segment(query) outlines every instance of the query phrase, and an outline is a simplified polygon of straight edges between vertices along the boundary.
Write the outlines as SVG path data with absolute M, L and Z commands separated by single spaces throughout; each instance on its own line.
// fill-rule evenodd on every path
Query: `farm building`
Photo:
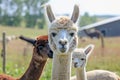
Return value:
M 103 36 L 106 37 L 113 37 L 120 36 L 120 17 L 115 17 L 102 21 L 92 24 L 85 26 L 80 28 L 79 35 L 82 36 L 90 36 L 91 38 L 95 37 L 99 38 L 99 34 L 102 33 Z

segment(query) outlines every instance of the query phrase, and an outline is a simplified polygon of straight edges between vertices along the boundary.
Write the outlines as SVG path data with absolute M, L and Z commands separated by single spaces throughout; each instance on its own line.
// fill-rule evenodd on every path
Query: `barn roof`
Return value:
M 110 23 L 116 21 L 120 20 L 120 15 L 119 17 L 115 17 L 101 21 L 96 23 L 85 26 L 81 27 L 80 30 L 81 31 L 87 29 L 93 28 L 98 26 Z

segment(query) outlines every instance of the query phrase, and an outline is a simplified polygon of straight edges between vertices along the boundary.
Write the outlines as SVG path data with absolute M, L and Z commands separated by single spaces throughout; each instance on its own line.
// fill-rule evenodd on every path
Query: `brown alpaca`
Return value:
M 0 75 L 0 80 L 39 80 L 39 79 L 41 76 L 43 70 L 48 58 L 52 58 L 52 54 L 53 54 L 51 50 L 48 45 L 48 36 L 40 36 L 36 39 L 38 40 L 35 40 L 23 37 L 22 35 L 20 38 L 34 45 L 33 54 L 32 59 L 29 66 L 27 70 L 20 78 L 16 79 L 10 76 L 3 74 Z

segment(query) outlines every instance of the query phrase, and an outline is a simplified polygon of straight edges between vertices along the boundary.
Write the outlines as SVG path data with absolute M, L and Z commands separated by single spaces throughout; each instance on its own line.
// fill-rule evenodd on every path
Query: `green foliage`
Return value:
M 39 14 L 39 18 L 37 24 L 37 25 L 39 29 L 43 29 L 46 24 L 44 13 L 43 15 L 42 12 L 40 16 Z
M 21 24 L 21 17 L 19 16 L 12 16 L 4 15 L 3 17 L 2 15 L 1 22 L 2 26 L 3 25 L 16 26 L 20 26 Z
M 10 26 L 21 26 L 21 22 L 24 21 L 25 25 L 23 25 L 29 28 L 35 28 L 35 26 L 38 26 L 38 28 L 43 29 L 43 28 L 45 24 L 45 19 L 44 15 L 43 11 L 44 12 L 43 8 L 41 8 L 41 4 L 42 5 L 49 1 L 50 0 L 9 0 L 11 1 L 5 0 L 0 0 L 0 4 L 3 5 L 8 5 L 3 7 L 5 8 L 2 8 L 0 5 L 0 24 Z M 37 22 L 38 18 L 40 21 L 41 22 Z M 1 14 L 2 12 L 2 16 Z
M 48 27 L 45 28 L 41 30 L 42 29 L 34 29 L 30 28 L 16 27 L 11 27 L 3 26 L 5 27 L 1 26 L 0 27 L 0 33 L 1 31 L 0 37 L 2 37 L 2 35 L 1 35 L 3 31 L 5 31 L 7 36 L 10 35 L 17 35 L 15 36 L 24 35 L 29 37 L 33 37 L 36 38 L 36 36 L 42 35 L 46 35 L 48 31 L 47 29 Z
M 91 24 L 97 21 L 97 20 L 96 16 L 89 16 L 88 12 L 87 14 L 86 12 L 82 17 L 81 15 L 80 24 L 81 27 L 87 25 Z
M 34 28 L 34 27 L 36 24 L 37 16 L 36 15 L 32 15 L 26 14 L 25 17 L 26 27 L 30 28 Z

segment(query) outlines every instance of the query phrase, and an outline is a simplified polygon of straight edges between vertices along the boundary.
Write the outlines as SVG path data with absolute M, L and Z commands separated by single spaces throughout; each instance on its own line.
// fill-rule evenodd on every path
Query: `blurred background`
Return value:
M 7 33 L 6 34 L 6 64 L 5 68 L 6 70 L 6 74 L 8 74 L 15 77 L 20 77 L 26 70 L 28 66 L 31 59 L 32 55 L 33 46 L 17 38 L 21 35 L 35 39 L 37 36 L 42 35 L 48 34 L 48 23 L 47 18 L 45 12 L 45 5 L 50 4 L 51 4 L 53 12 L 57 16 L 65 15 L 66 16 L 71 16 L 73 10 L 74 4 L 78 4 L 80 7 L 80 17 L 78 22 L 79 30 L 78 34 L 79 38 L 79 46 L 77 47 L 84 47 L 89 44 L 94 44 L 95 48 L 92 54 L 89 59 L 87 67 L 87 70 L 99 69 L 103 69 L 108 70 L 115 72 L 120 75 L 120 67 L 119 69 L 120 63 L 120 57 L 119 59 L 120 53 L 120 4 L 119 6 L 120 1 L 118 0 L 0 0 L 0 55 L 1 55 L 0 60 L 0 74 L 3 73 L 3 68 L 2 70 L 3 65 L 3 61 L 2 52 L 3 48 L 2 45 L 3 41 L 2 36 L 3 38 L 3 32 Z M 41 79 L 39 80 L 50 80 L 51 75 L 52 61 L 53 60 L 48 60 L 48 63 L 47 63 Z M 73 68 L 72 73 L 73 76 L 75 73 Z

